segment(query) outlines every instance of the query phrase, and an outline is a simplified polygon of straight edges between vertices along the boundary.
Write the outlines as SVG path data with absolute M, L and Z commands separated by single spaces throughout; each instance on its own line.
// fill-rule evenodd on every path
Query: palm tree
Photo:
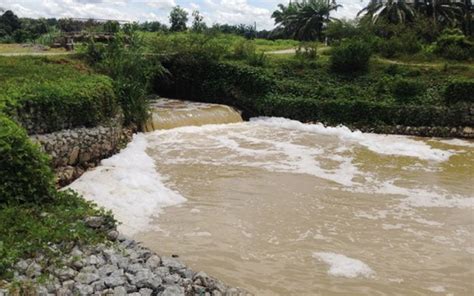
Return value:
M 295 25 L 296 25 L 297 16 L 298 12 L 298 7 L 296 2 L 290 2 L 288 6 L 281 4 L 278 5 L 279 10 L 274 11 L 271 17 L 275 19 L 275 24 L 279 25 L 277 26 L 276 30 L 281 32 L 287 36 L 292 36 L 296 29 Z
M 428 17 L 432 18 L 435 23 L 444 26 L 456 26 L 462 24 L 464 20 L 465 12 L 467 6 L 466 1 L 440 0 L 425 0 L 420 6 L 418 10 L 424 14 Z
M 301 1 L 290 2 L 288 6 L 282 4 L 278 5 L 279 9 L 272 14 L 276 24 L 278 25 L 277 30 L 283 31 L 286 35 L 299 40 L 311 40 L 318 39 L 322 40 L 322 32 L 324 25 L 333 20 L 330 16 L 331 12 L 337 10 L 341 5 L 336 4 L 335 0 L 303 0 Z
M 371 0 L 369 4 L 363 9 L 359 11 L 358 16 L 362 15 L 371 19 L 375 23 L 382 19 L 386 20 L 391 23 L 405 23 L 412 20 L 416 17 L 416 13 L 415 6 L 418 6 L 419 1 L 414 1 L 412 4 L 405 0 Z

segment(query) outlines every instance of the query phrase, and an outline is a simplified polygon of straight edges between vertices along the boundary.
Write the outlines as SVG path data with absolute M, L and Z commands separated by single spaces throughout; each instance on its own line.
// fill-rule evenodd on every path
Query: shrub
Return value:
M 266 94 L 272 90 L 274 86 L 274 82 L 260 69 L 239 63 L 219 62 L 217 61 L 197 59 L 192 56 L 176 55 L 162 62 L 170 74 L 166 79 L 156 79 L 153 86 L 155 92 L 163 96 L 200 101 L 205 101 L 228 104 L 244 109 L 249 108 L 253 99 Z
M 403 78 L 398 78 L 393 82 L 392 89 L 393 93 L 397 99 L 401 99 L 402 100 L 419 95 L 425 91 L 426 89 L 425 85 L 421 82 L 416 80 Z
M 260 67 L 265 66 L 265 65 L 267 62 L 267 55 L 266 57 L 265 53 L 262 52 L 260 53 L 255 53 L 248 56 L 246 60 L 249 65 L 251 66 Z
M 115 115 L 118 110 L 118 106 L 111 79 L 103 75 L 91 74 L 89 68 L 82 62 L 72 57 L 0 57 L 0 110 L 14 118 L 31 133 L 38 133 L 53 132 L 61 129 L 85 126 L 89 127 L 105 122 Z
M 457 29 L 446 29 L 437 40 L 435 48 L 435 53 L 447 59 L 460 60 L 466 60 L 474 57 L 474 44 L 468 40 L 461 30 Z
M 465 116 L 467 108 L 463 105 L 455 106 L 450 108 L 430 105 L 396 105 L 383 102 L 360 100 L 346 100 L 342 99 L 322 101 L 320 100 L 300 98 L 293 98 L 270 95 L 257 102 L 257 106 L 259 113 L 267 116 L 273 116 L 284 117 L 304 121 L 318 121 L 333 125 L 342 124 L 354 126 L 361 126 L 374 125 L 374 123 L 389 125 L 422 126 L 460 126 L 469 125 L 469 117 Z
M 240 40 L 234 45 L 233 52 L 233 57 L 237 59 L 245 59 L 252 55 L 256 54 L 256 45 L 254 41 L 252 40 L 247 40 L 243 39 L 245 40 Z
M 113 80 L 113 85 L 124 114 L 125 120 L 125 124 L 134 124 L 138 127 L 142 127 L 149 118 L 149 110 L 148 101 L 146 97 L 149 80 L 152 74 L 158 76 L 163 75 L 163 68 L 157 59 L 153 57 L 147 58 L 144 52 L 144 44 L 142 38 L 132 28 L 126 27 L 123 32 L 116 34 L 114 39 L 103 49 L 99 50 L 97 56 L 100 60 L 96 67 L 110 76 Z M 88 47 L 95 48 L 92 40 Z M 96 51 L 90 50 L 94 53 Z
M 0 114 L 0 204 L 21 203 L 29 202 L 40 203 L 52 199 L 54 191 L 53 173 L 50 167 L 48 158 L 40 152 L 37 146 L 31 143 L 24 130 L 11 120 L 4 115 Z
M 332 52 L 330 60 L 331 68 L 335 71 L 341 73 L 351 73 L 363 71 L 367 70 L 372 53 L 369 45 L 363 41 L 353 40 L 349 40 L 334 48 Z
M 381 41 L 379 44 L 378 50 L 381 55 L 386 58 L 392 58 L 396 56 L 399 51 L 400 46 L 399 41 L 393 38 L 392 39 L 386 40 Z
M 171 35 L 161 34 L 157 35 L 154 39 L 149 42 L 151 50 L 155 53 L 165 55 L 171 55 L 192 56 L 197 59 L 220 60 L 229 52 L 230 47 L 234 44 L 234 40 L 230 38 L 223 38 L 219 35 L 206 34 L 202 33 L 176 33 Z
M 318 56 L 317 49 L 317 43 L 315 42 L 301 42 L 298 46 L 295 53 L 295 57 L 298 59 L 309 60 L 316 60 Z
M 474 79 L 458 78 L 459 79 L 454 79 L 450 81 L 447 85 L 445 89 L 444 94 L 445 101 L 449 104 L 460 102 L 465 102 L 474 103 Z
M 23 81 L 19 80 L 12 80 L 7 83 L 3 92 L 0 96 L 0 100 L 7 103 L 6 112 L 17 119 L 30 132 L 52 132 L 62 129 L 83 126 L 94 126 L 108 120 L 116 114 L 118 107 L 111 80 L 107 77 L 99 75 L 85 75 L 72 79 L 63 79 L 52 81 L 37 82 L 30 80 Z

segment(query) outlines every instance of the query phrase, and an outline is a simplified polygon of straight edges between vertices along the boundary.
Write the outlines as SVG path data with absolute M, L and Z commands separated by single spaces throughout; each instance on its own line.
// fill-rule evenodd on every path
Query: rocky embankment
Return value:
M 243 290 L 229 287 L 222 282 L 209 276 L 203 272 L 195 272 L 184 264 L 175 256 L 168 257 L 160 256 L 146 248 L 136 241 L 123 237 L 114 228 L 108 231 L 109 240 L 105 243 L 92 246 L 75 245 L 70 252 L 52 260 L 40 254 L 34 258 L 19 261 L 13 268 L 14 278 L 13 284 L 2 283 L 4 288 L 0 288 L 0 296 L 13 295 L 67 296 L 72 295 L 108 295 L 123 296 L 127 295 L 140 296 L 161 295 L 165 296 L 190 295 L 207 295 L 211 296 L 228 295 L 250 295 Z M 104 221 L 103 217 L 90 217 L 86 222 L 89 227 L 100 229 L 107 226 L 103 225 Z

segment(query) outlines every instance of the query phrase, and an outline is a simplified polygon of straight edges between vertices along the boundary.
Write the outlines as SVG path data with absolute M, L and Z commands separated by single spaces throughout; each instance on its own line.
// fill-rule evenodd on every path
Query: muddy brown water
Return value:
M 224 122 L 229 124 L 188 126 L 156 131 L 141 135 L 146 141 L 146 153 L 152 160 L 164 186 L 185 198 L 185 202 L 163 208 L 138 230 L 132 233 L 134 237 L 161 254 L 179 254 L 181 259 L 196 270 L 203 270 L 231 285 L 245 288 L 257 295 L 474 295 L 474 248 L 473 244 L 474 206 L 474 142 L 466 140 L 422 138 L 354 133 L 343 127 L 327 128 L 320 125 L 306 125 L 291 120 L 275 118 L 259 118 L 240 123 L 233 110 L 192 104 L 187 112 L 204 117 L 218 109 L 220 118 L 227 112 L 233 113 Z M 184 114 L 187 104 L 163 100 L 161 112 L 173 112 L 169 105 L 179 106 Z M 123 222 L 127 224 L 127 212 L 118 211 Z M 103 202 L 104 206 L 114 209 L 115 204 Z M 139 204 L 139 196 L 130 206 Z M 171 127 L 168 113 L 167 128 Z M 97 193 L 98 204 L 103 201 Z

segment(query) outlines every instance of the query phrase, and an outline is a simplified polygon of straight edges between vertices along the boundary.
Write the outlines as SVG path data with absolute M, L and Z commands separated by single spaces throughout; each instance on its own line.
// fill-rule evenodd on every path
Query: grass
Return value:
M 85 217 L 103 215 L 111 226 L 115 222 L 110 214 L 96 208 L 94 204 L 87 202 L 76 194 L 71 192 L 62 192 L 57 194 L 56 199 L 52 202 L 40 204 L 6 204 L 0 205 L 0 279 L 11 279 L 12 275 L 7 268 L 19 260 L 41 254 L 45 255 L 45 265 L 52 264 L 57 256 L 69 251 L 76 243 L 93 244 L 106 241 L 106 233 L 88 227 L 84 221 Z
M 296 59 L 295 54 L 289 54 L 267 55 L 268 62 L 261 68 L 276 81 L 278 95 L 318 100 L 361 100 L 379 102 L 384 102 L 390 104 L 425 104 L 444 105 L 443 91 L 445 86 L 452 77 L 474 77 L 473 64 L 456 62 L 450 63 L 443 61 L 436 61 L 432 63 L 409 63 L 397 60 L 389 60 L 378 57 L 373 57 L 371 62 L 369 71 L 355 75 L 342 75 L 334 73 L 329 69 L 329 62 L 330 56 L 323 53 L 331 49 L 322 45 L 318 50 L 318 58 L 312 61 Z M 401 98 L 396 94 L 400 93 L 395 88 L 400 85 L 399 80 L 403 79 L 409 82 L 418 83 L 425 87 L 425 91 Z
M 113 117 L 117 110 L 118 103 L 111 79 L 105 76 L 96 74 L 81 61 L 73 57 L 38 57 L 25 56 L 21 57 L 0 57 L 0 110 L 12 116 L 17 113 L 16 120 L 24 125 L 42 126 L 42 132 L 51 132 L 66 128 L 72 128 L 82 126 L 90 127 L 104 122 Z
M 255 39 L 255 44 L 257 48 L 257 51 L 265 52 L 283 50 L 296 48 L 299 44 L 299 41 L 283 39 L 274 40 L 259 39 Z
M 80 75 L 87 75 L 92 73 L 92 70 L 86 66 L 83 62 L 73 56 L 63 57 L 58 56 L 38 57 L 23 56 L 19 57 L 4 57 L 0 56 L 0 83 L 12 80 L 18 81 L 19 80 L 52 81 L 64 78 L 68 78 L 72 79 Z

